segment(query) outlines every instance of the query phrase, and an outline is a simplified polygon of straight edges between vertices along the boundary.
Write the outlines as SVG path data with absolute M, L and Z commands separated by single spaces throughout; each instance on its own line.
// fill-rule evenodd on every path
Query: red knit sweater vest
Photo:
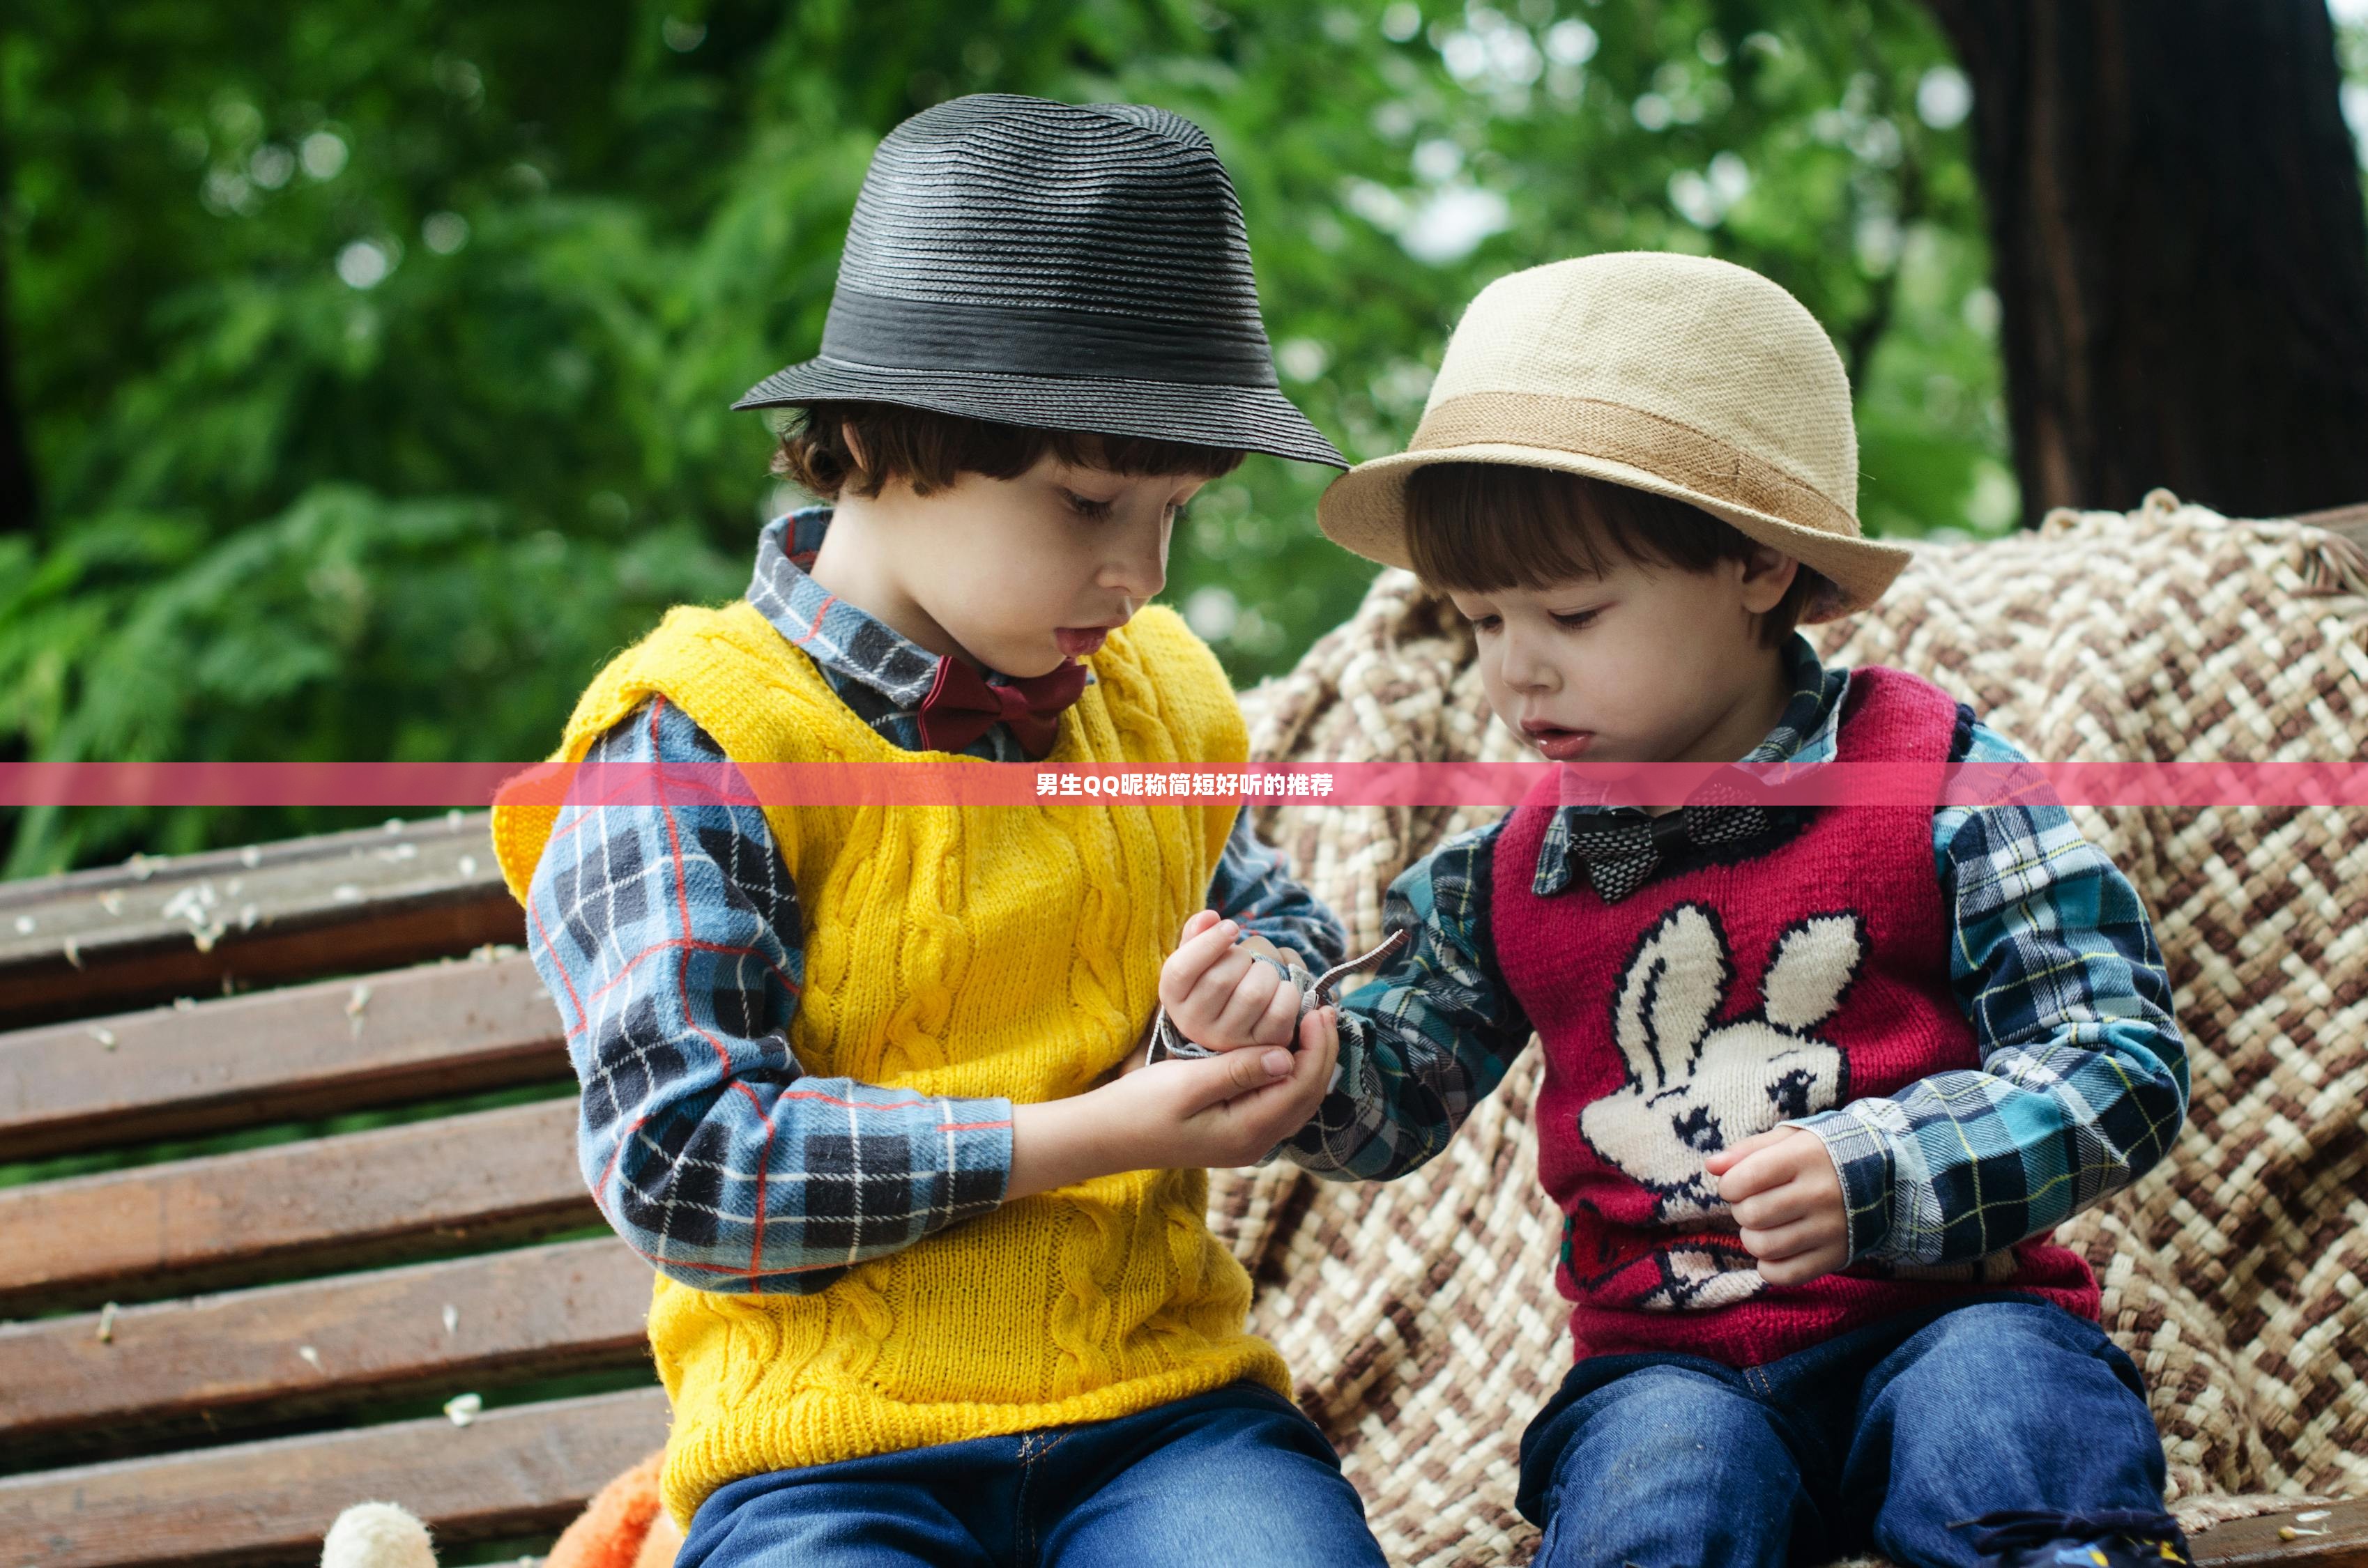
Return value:
M 1577 1356 L 1653 1350 L 1686 1351 L 1736 1366 L 1760 1365 L 1892 1313 L 1978 1291 L 2025 1290 L 2093 1319 L 2100 1293 L 2085 1260 L 2043 1235 L 1971 1264 L 1910 1269 L 1863 1263 L 1798 1287 L 1770 1288 L 1759 1277 L 1702 1163 L 1710 1154 L 1787 1120 L 1869 1096 L 1887 1096 L 1932 1074 L 1980 1065 L 1972 1028 L 1949 988 L 1950 924 L 1936 878 L 1930 807 L 1823 807 L 1755 842 L 1726 847 L 1607 904 L 1578 868 L 1564 892 L 1540 899 L 1531 880 L 1559 792 L 1550 777 L 1510 816 L 1495 850 L 1492 910 L 1502 971 L 1543 1041 L 1545 1077 L 1537 1108 L 1541 1180 L 1566 1218 L 1556 1286 L 1569 1301 Z M 1840 760 L 1945 764 L 1957 705 L 1932 685 L 1896 671 L 1867 666 L 1851 674 L 1837 750 Z

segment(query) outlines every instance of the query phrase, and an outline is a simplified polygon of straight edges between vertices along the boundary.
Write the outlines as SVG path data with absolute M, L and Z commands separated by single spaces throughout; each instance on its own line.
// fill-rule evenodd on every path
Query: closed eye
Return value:
M 1569 630 L 1580 629 L 1593 622 L 1601 614 L 1600 607 L 1583 610 L 1565 613 L 1557 613 L 1553 618 L 1558 625 Z
M 1063 494 L 1067 503 L 1078 516 L 1091 519 L 1104 519 L 1111 514 L 1114 503 L 1109 500 L 1098 500 L 1064 489 Z

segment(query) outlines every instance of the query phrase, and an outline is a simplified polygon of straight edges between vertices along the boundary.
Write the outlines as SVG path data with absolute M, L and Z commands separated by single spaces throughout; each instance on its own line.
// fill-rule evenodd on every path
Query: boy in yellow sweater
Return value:
M 1381 1563 L 1360 1504 L 1269 1346 L 1244 1333 L 1249 1279 L 1204 1225 L 1205 1166 L 1256 1160 L 1311 1114 L 1331 1073 L 1331 1034 L 1243 952 L 1215 971 L 1266 1048 L 1114 1073 L 1147 1031 L 1171 935 L 1206 901 L 1223 918 L 1201 940 L 1338 959 L 1341 932 L 1225 802 L 763 807 L 660 787 L 607 805 L 584 776 L 564 806 L 497 805 L 494 836 L 585 1086 L 579 1153 L 604 1215 L 657 1269 L 650 1339 L 675 1410 L 663 1491 L 687 1534 L 682 1568 L 825 1563 Z M 1340 466 L 1340 458 L 1276 388 L 1231 184 L 1198 128 L 1162 110 L 978 96 L 923 112 L 883 142 L 858 200 L 820 357 L 768 378 L 738 405 L 790 411 L 778 468 L 835 503 L 768 525 L 747 597 L 718 610 L 682 607 L 594 679 L 566 727 L 561 760 L 741 767 L 943 755 L 1064 763 L 1239 764 L 1247 734 L 1217 661 L 1156 596 L 1178 509 L 1249 449 Z

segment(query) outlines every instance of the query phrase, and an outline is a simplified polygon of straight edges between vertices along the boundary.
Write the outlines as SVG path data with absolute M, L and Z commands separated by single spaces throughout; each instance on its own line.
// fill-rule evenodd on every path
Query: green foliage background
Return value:
M 976 89 L 1161 103 L 1207 127 L 1241 190 L 1285 383 L 1352 458 L 1393 450 L 1408 432 L 1461 303 L 1506 269 L 1622 246 L 1713 252 L 1768 272 L 1804 299 L 1842 347 L 1859 392 L 1866 522 L 1878 533 L 2003 529 L 2016 516 L 1961 76 L 1913 0 L 1503 0 L 1502 7 L 1281 0 L 128 0 L 100 7 L 45 0 L 0 36 L 11 328 L 44 503 L 38 533 L 0 537 L 0 755 L 52 759 L 525 759 L 543 755 L 585 679 L 671 603 L 735 596 L 761 519 L 781 509 L 759 421 L 726 411 L 734 394 L 817 342 L 847 213 L 877 137 L 927 102 Z M 1326 472 L 1258 458 L 1198 502 L 1180 533 L 1170 589 L 1244 683 L 1280 669 L 1355 606 L 1372 569 L 1320 539 L 1311 517 Z M 6 875 L 348 824 L 351 812 L 73 811 L 1 820 Z

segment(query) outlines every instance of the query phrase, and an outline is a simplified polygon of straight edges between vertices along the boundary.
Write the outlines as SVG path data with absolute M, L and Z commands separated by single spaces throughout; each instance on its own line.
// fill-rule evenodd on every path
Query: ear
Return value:
M 1754 615 L 1764 615 L 1776 607 L 1791 588 L 1801 568 L 1797 560 L 1769 546 L 1755 544 L 1742 565 L 1743 608 Z
M 841 420 L 838 426 L 840 437 L 854 467 L 869 477 L 872 471 L 860 434 L 851 421 Z
M 1648 934 L 1624 970 L 1614 1006 L 1614 1033 L 1633 1080 L 1649 1092 L 1666 1088 L 1673 1079 L 1688 1076 L 1731 975 L 1724 939 L 1707 909 L 1689 903 L 1671 910 Z
M 1858 973 L 1864 953 L 1864 939 L 1856 914 L 1816 915 L 1784 932 L 1777 941 L 1762 986 L 1767 1020 L 1775 1027 L 1796 1032 L 1807 1030 L 1831 1016 Z

